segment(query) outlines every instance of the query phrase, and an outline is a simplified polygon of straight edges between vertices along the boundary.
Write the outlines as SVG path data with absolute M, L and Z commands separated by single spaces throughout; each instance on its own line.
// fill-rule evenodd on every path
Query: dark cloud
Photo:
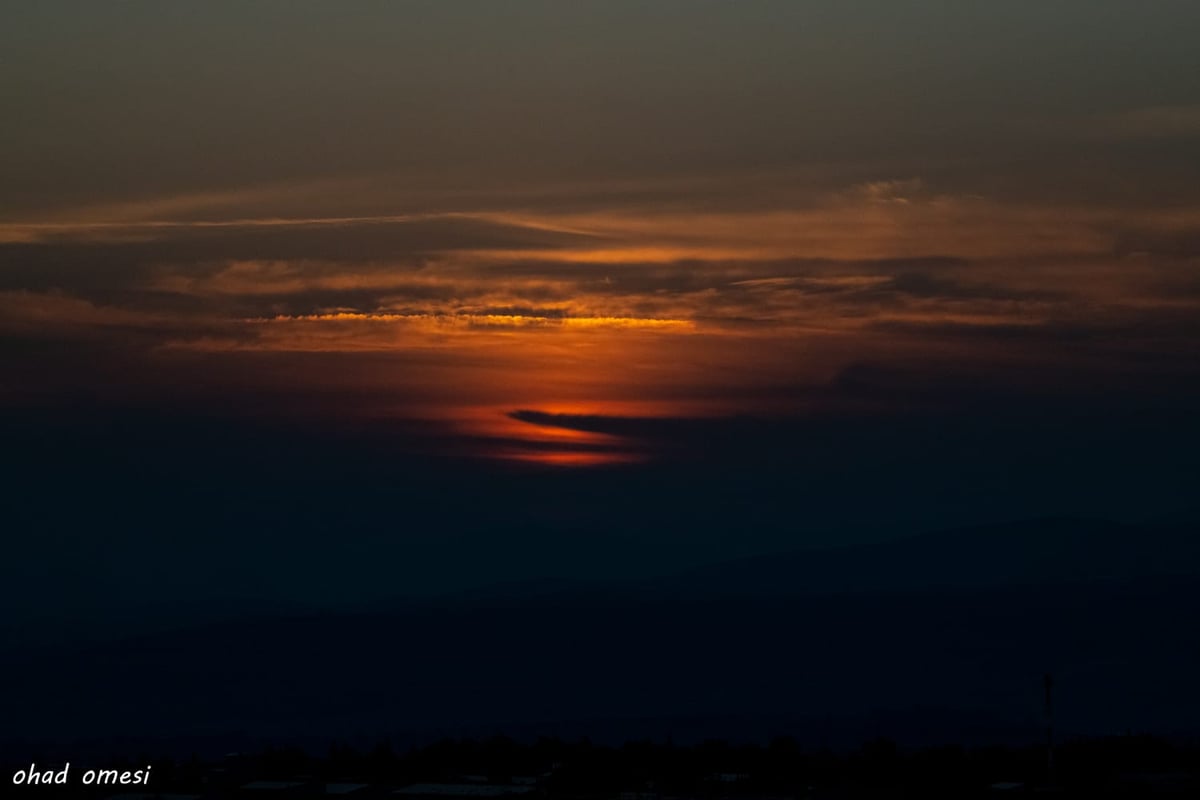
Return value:
M 905 270 L 890 278 L 887 283 L 865 290 L 866 294 L 891 292 L 926 298 L 1056 301 L 1067 299 L 1070 295 L 1064 291 L 1015 288 L 987 282 L 968 282 L 917 270 Z
M 386 220 L 336 221 L 327 223 L 196 226 L 83 228 L 34 242 L 0 242 L 0 288 L 40 290 L 59 288 L 99 291 L 146 277 L 150 268 L 180 264 L 203 273 L 217 270 L 230 260 L 286 261 L 302 263 L 319 272 L 322 265 L 369 264 L 386 265 L 387 270 L 419 268 L 430 254 L 447 251 L 504 248 L 539 249 L 568 246 L 594 237 L 463 217 L 390 221 Z
M 1192 260 L 1200 258 L 1200 228 L 1186 228 L 1181 230 L 1165 231 L 1139 230 L 1125 230 L 1118 233 L 1115 240 L 1114 251 L 1119 256 L 1139 255 L 1178 260 Z

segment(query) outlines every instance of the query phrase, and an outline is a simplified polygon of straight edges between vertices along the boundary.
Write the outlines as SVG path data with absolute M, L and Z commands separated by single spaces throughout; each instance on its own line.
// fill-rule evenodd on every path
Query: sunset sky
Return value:
M 1144 516 L 1192 508 L 1200 371 L 1200 5 L 1191 0 L 1019 2 L 308 2 L 100 3 L 86 1 L 10 3 L 0 14 L 0 403 L 9 437 L 29 459 L 95 465 L 40 486 L 51 506 L 78 491 L 136 490 L 102 456 L 128 439 L 155 447 L 154 470 L 186 469 L 229 502 L 226 528 L 253 499 L 236 434 L 223 456 L 195 454 L 201 424 L 300 442 L 324 436 L 305 486 L 363 489 L 344 469 L 441 470 L 426 519 L 445 513 L 448 487 L 545 527 L 567 519 L 591 545 L 529 540 L 499 573 L 574 573 L 611 545 L 600 571 L 627 572 L 802 544 L 821 532 L 906 519 L 913 525 L 1057 512 Z M 396 542 L 404 574 L 426 588 L 450 581 L 452 548 L 427 563 Z M 382 525 L 390 513 L 374 493 L 357 508 L 361 527 Z M 266 503 L 283 525 L 307 517 L 282 490 Z M 749 538 L 703 527 L 755 520 Z M 718 511 L 694 505 L 707 488 L 727 493 Z M 640 504 L 623 523 L 609 518 L 620 496 Z M 496 577 L 474 561 L 460 584 Z M 606 530 L 622 544 L 595 545 Z

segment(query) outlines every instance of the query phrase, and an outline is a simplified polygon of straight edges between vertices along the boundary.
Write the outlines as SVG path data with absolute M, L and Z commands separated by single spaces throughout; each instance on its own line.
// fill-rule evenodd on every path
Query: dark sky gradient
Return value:
M 210 216 L 228 208 L 267 216 L 304 206 L 326 216 L 527 203 L 530 192 L 557 190 L 551 208 L 585 202 L 598 191 L 674 179 L 733 178 L 746 171 L 780 180 L 792 169 L 800 178 L 784 188 L 793 199 L 867 180 L 920 177 L 944 191 L 1122 203 L 1194 202 L 1195 159 L 1186 157 L 1198 127 L 1193 30 L 1200 14 L 1187 0 L 1142 5 L 1111 0 L 1071 0 L 1049 4 L 866 2 L 852 4 L 769 2 L 554 3 L 360 3 L 349 9 L 318 2 L 206 3 L 202 8 L 126 2 L 116 11 L 83 1 L 11 5 L 0 38 L 8 67 L 0 81 L 8 122 L 2 131 L 3 217 L 9 220 L 125 214 Z

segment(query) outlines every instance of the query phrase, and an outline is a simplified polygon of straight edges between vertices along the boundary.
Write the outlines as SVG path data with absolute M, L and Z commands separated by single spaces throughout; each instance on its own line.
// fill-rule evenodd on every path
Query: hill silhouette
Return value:
M 382 734 L 417 739 L 434 735 L 504 731 L 568 735 L 759 738 L 786 731 L 809 743 L 836 739 L 851 743 L 879 735 L 923 744 L 1030 740 L 1039 737 L 1041 675 L 1051 671 L 1058 677 L 1063 734 L 1149 730 L 1157 733 L 1192 732 L 1200 711 L 1200 691 L 1194 683 L 1200 644 L 1189 632 L 1200 611 L 1194 541 L 1186 528 L 1091 527 L 1079 521 L 1041 521 L 1028 524 L 939 533 L 896 542 L 742 560 L 651 581 L 512 584 L 430 600 L 394 601 L 376 609 L 246 619 L 87 645 L 29 649 L 4 656 L 3 670 L 22 691 L 5 697 L 0 741 L 60 743 L 65 731 L 80 739 L 191 737 L 293 739 Z

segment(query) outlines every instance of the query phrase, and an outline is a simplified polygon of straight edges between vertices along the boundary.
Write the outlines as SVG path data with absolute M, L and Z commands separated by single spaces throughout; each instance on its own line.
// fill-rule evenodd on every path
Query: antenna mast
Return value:
M 1054 784 L 1054 744 L 1053 693 L 1054 680 L 1050 673 L 1045 673 L 1044 678 L 1044 716 L 1046 735 L 1047 776 L 1049 783 Z

